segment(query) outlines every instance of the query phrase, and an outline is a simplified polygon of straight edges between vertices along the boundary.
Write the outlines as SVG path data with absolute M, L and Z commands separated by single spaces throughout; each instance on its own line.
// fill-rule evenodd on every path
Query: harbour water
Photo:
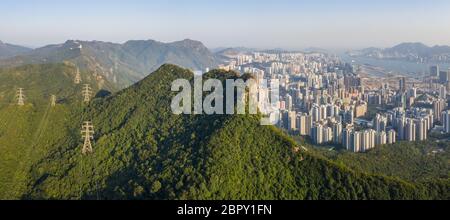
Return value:
M 383 68 L 386 72 L 396 74 L 407 75 L 411 76 L 416 77 L 424 76 L 429 74 L 431 66 L 438 65 L 441 71 L 446 70 L 450 68 L 450 64 L 423 63 L 418 63 L 405 61 L 395 60 L 385 60 L 372 58 L 360 57 L 352 57 L 346 54 L 339 54 L 339 56 L 343 61 L 360 65 L 371 66 Z

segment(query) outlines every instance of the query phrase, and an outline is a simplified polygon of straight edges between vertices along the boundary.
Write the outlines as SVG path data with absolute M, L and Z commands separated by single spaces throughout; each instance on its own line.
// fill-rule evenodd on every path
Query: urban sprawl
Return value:
M 339 145 L 350 151 L 357 152 L 363 152 L 381 145 L 392 144 L 398 141 L 423 141 L 427 139 L 431 131 L 450 133 L 450 112 L 447 108 L 447 91 L 450 85 L 450 70 L 440 71 L 438 66 L 431 66 L 428 78 L 428 86 L 420 89 L 413 84 L 408 85 L 405 77 L 399 77 L 397 89 L 391 88 L 387 82 L 382 82 L 380 87 L 367 89 L 363 86 L 362 79 L 358 73 L 358 65 L 341 62 L 337 56 L 320 53 L 300 53 L 288 52 L 284 53 L 256 52 L 251 54 L 232 56 L 226 65 L 220 65 L 221 69 L 253 74 L 258 81 L 262 79 L 278 79 L 280 83 L 279 115 L 273 116 L 279 118 L 277 125 L 292 134 L 310 137 L 313 143 L 319 145 Z M 258 97 L 269 97 L 270 90 L 259 89 Z

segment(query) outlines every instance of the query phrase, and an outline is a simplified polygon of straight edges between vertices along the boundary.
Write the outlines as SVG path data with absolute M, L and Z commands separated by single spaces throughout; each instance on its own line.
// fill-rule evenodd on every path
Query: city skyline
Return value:
M 399 0 L 394 2 L 390 1 L 364 2 L 352 0 L 338 1 L 257 1 L 249 0 L 244 2 L 232 1 L 213 2 L 201 0 L 189 1 L 146 1 L 134 0 L 125 6 L 118 1 L 75 2 L 45 0 L 36 5 L 31 4 L 31 1 L 12 1 L 6 0 L 0 10 L 0 19 L 4 21 L 15 21 L 1 23 L 0 41 L 32 47 L 63 42 L 68 39 L 89 40 L 97 40 L 120 43 L 133 39 L 152 39 L 164 42 L 171 42 L 187 38 L 201 41 L 209 48 L 242 46 L 256 48 L 269 48 L 302 49 L 310 47 L 318 47 L 326 49 L 358 49 L 368 47 L 390 47 L 402 42 L 422 42 L 430 46 L 439 45 L 449 45 L 450 32 L 447 28 L 450 24 L 450 15 L 446 12 L 450 7 L 450 2 L 438 0 L 432 2 L 415 0 L 411 1 Z

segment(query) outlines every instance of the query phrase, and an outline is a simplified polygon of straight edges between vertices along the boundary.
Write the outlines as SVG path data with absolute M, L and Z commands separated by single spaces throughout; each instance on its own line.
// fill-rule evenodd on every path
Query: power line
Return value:
M 51 102 L 51 106 L 53 107 L 56 106 L 56 95 L 51 95 L 51 100 L 50 98 Z
M 89 85 L 90 84 L 84 84 L 83 91 L 82 89 L 83 100 L 85 103 L 90 102 L 92 94 L 93 94 L 92 90 Z
M 24 94 L 23 88 L 18 88 L 16 95 L 17 103 L 20 106 L 24 106 L 25 95 Z
M 94 129 L 94 127 L 91 121 L 86 121 L 84 122 L 83 123 L 81 133 L 82 134 L 82 138 L 84 138 L 84 144 L 82 150 L 82 154 L 86 154 L 94 152 L 93 151 L 91 140 L 93 139 Z
M 81 77 L 78 66 L 76 72 L 76 73 L 74 81 L 75 84 L 80 84 L 82 80 L 81 81 Z

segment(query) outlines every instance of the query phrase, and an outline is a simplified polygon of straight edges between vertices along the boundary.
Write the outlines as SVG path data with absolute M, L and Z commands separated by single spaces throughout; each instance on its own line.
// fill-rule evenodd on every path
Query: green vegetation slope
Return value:
M 46 154 L 32 165 L 26 191 L 20 198 L 35 199 L 448 199 L 449 181 L 437 179 L 422 183 L 413 183 L 395 178 L 361 173 L 322 158 L 317 157 L 301 150 L 295 142 L 273 126 L 259 126 L 259 117 L 246 115 L 225 116 L 187 115 L 175 115 L 171 113 L 170 102 L 175 93 L 169 91 L 173 79 L 184 78 L 192 80 L 192 72 L 172 65 L 164 65 L 154 73 L 133 86 L 106 98 L 98 98 L 87 107 L 80 109 L 75 108 L 67 117 L 64 137 L 50 144 Z M 92 120 L 95 127 L 94 153 L 86 156 L 81 155 L 81 138 L 79 132 L 83 120 Z M 236 77 L 234 73 L 214 71 L 207 76 L 221 78 Z
M 77 69 L 71 65 L 61 64 L 46 64 L 44 65 L 28 65 L 15 68 L 0 69 L 0 194 L 0 198 L 5 199 L 19 198 L 27 192 L 28 181 L 31 180 L 30 173 L 31 167 L 50 151 L 54 143 L 62 143 L 67 136 L 66 129 L 72 110 L 82 108 L 82 97 L 81 93 L 82 85 L 74 85 L 73 80 Z M 95 92 L 99 90 L 99 82 L 89 78 L 90 73 L 80 72 L 84 83 L 89 83 Z M 24 88 L 25 100 L 25 106 L 17 106 L 15 97 L 17 88 Z M 51 94 L 57 97 L 56 106 L 52 107 L 50 103 Z

